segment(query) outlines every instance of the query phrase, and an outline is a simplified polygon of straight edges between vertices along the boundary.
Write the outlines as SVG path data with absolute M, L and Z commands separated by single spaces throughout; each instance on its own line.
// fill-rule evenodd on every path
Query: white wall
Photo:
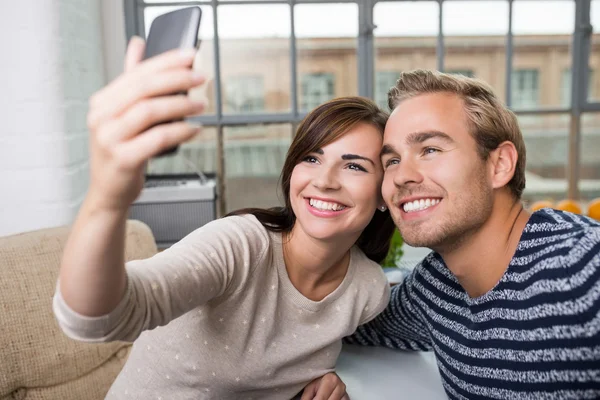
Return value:
M 86 115 L 89 96 L 105 84 L 107 76 L 114 77 L 119 71 L 117 64 L 122 64 L 125 38 L 122 11 L 122 0 L 22 0 L 18 1 L 2 1 L 0 5 L 0 48 L 3 52 L 0 73 L 0 236 L 47 227 L 71 223 L 80 205 L 88 186 L 88 133 L 86 127 Z M 103 33 L 110 39 L 104 40 Z

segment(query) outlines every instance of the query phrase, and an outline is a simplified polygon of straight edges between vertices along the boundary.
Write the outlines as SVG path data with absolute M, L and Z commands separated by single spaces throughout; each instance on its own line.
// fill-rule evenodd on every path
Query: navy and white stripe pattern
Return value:
M 434 350 L 445 391 L 450 399 L 600 399 L 600 224 L 590 219 L 565 212 L 543 209 L 532 215 L 524 231 L 515 254 L 505 274 L 495 288 L 479 298 L 470 298 L 447 268 L 438 253 L 431 253 L 403 283 L 394 287 L 390 303 L 386 310 L 370 323 L 362 326 L 345 342 L 366 345 L 375 345 L 408 350 Z

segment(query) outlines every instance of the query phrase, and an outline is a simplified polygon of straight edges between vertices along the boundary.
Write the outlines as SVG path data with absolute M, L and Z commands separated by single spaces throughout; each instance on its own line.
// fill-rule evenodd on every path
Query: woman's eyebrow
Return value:
M 369 162 L 374 165 L 376 164 L 370 158 L 355 154 L 344 154 L 340 157 L 344 160 L 364 160 Z

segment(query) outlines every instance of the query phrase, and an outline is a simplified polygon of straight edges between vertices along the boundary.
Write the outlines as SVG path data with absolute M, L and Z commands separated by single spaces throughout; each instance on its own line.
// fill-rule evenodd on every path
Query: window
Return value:
M 334 75 L 331 73 L 310 73 L 302 75 L 301 86 L 301 108 L 304 110 L 309 111 L 321 104 L 333 98 L 334 96 Z
M 512 108 L 533 108 L 539 106 L 539 71 L 535 69 L 516 69 L 512 75 L 511 87 L 512 97 L 511 102 Z
M 376 71 L 375 94 L 375 100 L 378 105 L 382 108 L 388 110 L 388 92 L 391 87 L 395 86 L 396 82 L 400 75 L 400 72 L 396 71 Z
M 453 70 L 449 70 L 445 71 L 446 73 L 454 75 L 461 75 L 466 77 L 473 78 L 474 77 L 474 73 L 472 70 L 466 69 L 451 69 Z
M 571 105 L 571 91 L 572 85 L 571 72 L 571 68 L 567 68 L 563 70 L 561 78 L 561 105 L 567 107 Z M 588 89 L 587 98 L 594 98 L 594 71 L 590 69 L 588 75 Z
M 248 188 L 260 187 L 259 182 L 271 183 L 279 171 L 284 150 L 303 114 L 333 97 L 370 94 L 379 106 L 387 110 L 387 93 L 402 72 L 422 68 L 482 79 L 492 87 L 503 101 L 507 101 L 517 110 L 528 110 L 527 115 L 518 115 L 528 146 L 528 172 L 542 179 L 537 189 L 528 176 L 527 199 L 546 198 L 558 182 L 566 188 L 565 166 L 572 170 L 580 167 L 568 164 L 565 157 L 573 146 L 568 140 L 568 116 L 564 113 L 549 115 L 547 109 L 569 105 L 572 86 L 568 67 L 581 37 L 574 34 L 576 9 L 589 1 L 557 0 L 546 2 L 527 0 L 512 2 L 512 22 L 509 22 L 509 1 L 426 0 L 362 1 L 348 0 L 272 1 L 226 0 L 193 2 L 168 0 L 129 0 L 124 3 L 128 33 L 144 36 L 156 16 L 192 3 L 202 4 L 203 18 L 200 30 L 201 47 L 193 67 L 207 75 L 208 83 L 190 92 L 191 97 L 207 100 L 208 111 L 191 120 L 204 124 L 205 132 L 172 157 L 150 160 L 148 171 L 158 174 L 190 173 L 191 168 L 186 156 L 206 172 L 217 172 L 220 180 L 230 180 L 219 200 L 223 202 L 222 211 L 231 210 L 223 200 L 235 207 L 247 204 L 275 204 L 276 194 L 261 190 L 239 197 L 238 182 L 248 183 Z M 600 112 L 587 119 L 581 128 L 588 136 L 582 138 L 580 178 L 597 181 L 598 161 L 587 158 L 598 153 L 597 138 L 600 133 L 600 116 Z M 590 50 L 589 68 L 597 71 L 600 65 L 600 11 L 600 0 L 591 0 L 590 22 L 593 27 Z M 506 41 L 510 26 L 512 30 L 513 46 L 511 82 L 506 82 Z M 597 102 L 600 95 L 600 84 L 591 75 L 588 101 Z M 359 27 L 373 26 L 372 40 L 366 40 L 370 32 Z M 595 194 L 582 185 L 582 193 L 589 197 Z M 144 25 L 136 22 L 142 9 Z M 567 189 L 562 189 L 553 197 L 565 195 Z M 508 83 L 512 97 L 505 98 Z M 441 33 L 445 45 L 438 48 Z M 552 21 L 542 15 L 557 16 Z M 279 124 L 281 131 L 270 130 Z
M 226 95 L 225 101 L 226 111 L 234 113 L 251 113 L 262 112 L 264 109 L 264 81 L 262 76 L 239 76 L 227 78 L 225 82 L 225 89 Z

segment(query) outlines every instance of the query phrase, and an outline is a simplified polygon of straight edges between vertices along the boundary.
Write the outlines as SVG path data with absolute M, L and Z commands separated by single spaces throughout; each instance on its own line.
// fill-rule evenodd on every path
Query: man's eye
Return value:
M 423 151 L 424 154 L 432 154 L 438 152 L 439 152 L 439 150 L 435 148 L 431 147 L 425 147 Z
M 384 165 L 386 168 L 390 166 L 398 164 L 400 160 L 396 158 L 392 158 L 388 160 L 387 160 Z

